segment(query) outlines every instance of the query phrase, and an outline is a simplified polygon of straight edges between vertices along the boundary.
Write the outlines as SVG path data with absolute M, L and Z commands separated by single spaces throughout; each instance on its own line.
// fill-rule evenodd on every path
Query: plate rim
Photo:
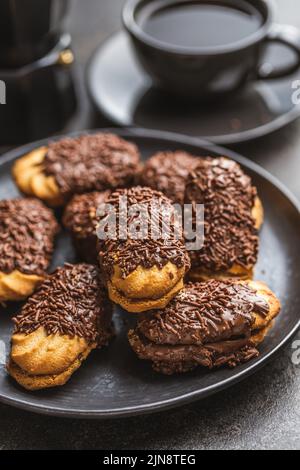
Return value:
M 194 136 L 197 138 L 210 141 L 218 145 L 230 145 L 243 143 L 257 140 L 265 136 L 270 135 L 292 123 L 297 119 L 300 118 L 300 104 L 294 106 L 291 110 L 277 117 L 269 123 L 241 132 L 236 132 L 228 135 L 204 136 Z M 130 124 L 124 120 L 116 118 L 107 108 L 100 103 L 96 96 L 92 82 L 92 75 L 91 71 L 95 64 L 96 58 L 107 45 L 119 36 L 124 36 L 126 39 L 126 31 L 120 30 L 112 34 L 96 47 L 87 63 L 84 75 L 84 79 L 89 98 L 100 113 L 113 124 L 123 127 L 130 128 L 137 128 L 136 124 Z M 262 80 L 261 83 L 268 82 L 268 80 Z M 173 131 L 165 131 L 169 133 Z
M 295 335 L 300 327 L 300 317 L 295 325 L 285 337 L 266 355 L 258 358 L 254 363 L 249 363 L 245 369 L 226 379 L 200 390 L 185 393 L 175 398 L 170 398 L 152 403 L 112 409 L 113 410 L 101 410 L 97 409 L 91 410 L 64 408 L 46 405 L 33 404 L 26 400 L 13 398 L 0 392 L 0 402 L 7 405 L 24 410 L 46 415 L 69 418 L 94 419 L 103 419 L 129 417 L 166 410 L 199 400 L 215 394 L 249 377 L 268 363 Z M 228 156 L 268 181 L 271 185 L 276 187 L 290 203 L 298 213 L 300 221 L 300 202 L 284 184 L 262 167 L 254 162 L 234 151 L 196 137 L 185 136 L 181 134 L 151 129 L 135 128 L 101 128 L 77 131 L 54 136 L 29 143 L 6 152 L 0 159 L 0 171 L 4 165 L 12 162 L 22 155 L 52 140 L 60 139 L 64 136 L 74 136 L 87 133 L 112 132 L 128 139 L 133 137 L 172 141 L 179 145 L 188 145 L 202 147 L 206 149 L 210 149 L 214 152 Z

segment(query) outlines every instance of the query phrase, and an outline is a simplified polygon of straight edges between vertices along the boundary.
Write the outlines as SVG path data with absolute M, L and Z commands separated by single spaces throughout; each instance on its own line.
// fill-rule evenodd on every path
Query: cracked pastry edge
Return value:
M 63 205 L 65 201 L 53 176 L 47 176 L 44 172 L 43 162 L 47 152 L 47 147 L 40 147 L 30 152 L 17 160 L 14 165 L 12 171 L 13 177 L 18 187 L 22 193 L 30 196 L 34 196 L 43 201 L 50 206 L 55 207 Z
M 25 274 L 17 270 L 15 270 L 10 273 L 4 273 L 0 271 L 0 302 L 16 301 L 20 301 L 24 300 L 32 294 L 35 290 L 46 278 L 46 274 L 42 276 L 31 274 Z

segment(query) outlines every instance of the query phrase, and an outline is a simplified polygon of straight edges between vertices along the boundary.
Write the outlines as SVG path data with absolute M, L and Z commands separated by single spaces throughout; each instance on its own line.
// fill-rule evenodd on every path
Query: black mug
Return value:
M 36 61 L 53 49 L 58 42 L 61 35 L 63 22 L 67 9 L 69 0 L 0 0 L 0 69 L 15 68 L 21 67 Z
M 151 76 L 156 84 L 163 89 L 185 96 L 205 98 L 236 91 L 250 81 L 280 78 L 294 73 L 300 65 L 300 32 L 292 26 L 273 24 L 274 11 L 272 2 L 263 0 L 132 0 L 127 0 L 123 10 L 123 23 L 132 40 L 133 46 L 140 63 Z M 262 23 L 254 33 L 231 44 L 211 47 L 184 47 L 164 42 L 146 33 L 141 26 L 139 18 L 143 16 L 145 9 L 150 7 L 160 9 L 187 3 L 191 4 L 201 2 L 205 4 L 221 5 L 233 8 L 241 9 L 245 3 L 255 8 L 262 18 Z M 291 48 L 296 54 L 296 59 L 293 64 L 285 67 L 275 68 L 269 64 L 262 68 L 262 59 L 267 45 L 274 42 L 283 44 Z
M 18 145 L 31 141 L 40 139 L 64 130 L 75 111 L 77 104 L 73 65 L 74 58 L 71 48 L 71 36 L 64 33 L 52 50 L 40 59 L 23 67 L 0 70 L 0 79 L 2 86 L 0 99 L 3 103 L 0 107 L 0 145 L 4 146 Z

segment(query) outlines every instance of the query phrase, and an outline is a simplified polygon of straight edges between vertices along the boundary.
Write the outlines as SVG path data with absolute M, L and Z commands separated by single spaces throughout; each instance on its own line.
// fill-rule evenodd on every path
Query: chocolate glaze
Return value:
M 101 248 L 99 258 L 102 269 L 107 278 L 111 277 L 114 271 L 114 264 L 118 265 L 124 278 L 132 272 L 139 266 L 146 268 L 150 268 L 156 266 L 161 269 L 165 265 L 170 262 L 179 267 L 184 267 L 187 271 L 190 266 L 189 258 L 184 245 L 183 239 L 176 239 L 174 229 L 172 229 L 167 239 L 160 238 L 158 240 L 151 238 L 151 231 L 148 237 L 140 240 L 131 239 L 129 234 L 127 240 L 108 240 L 101 244 Z M 164 223 L 160 210 L 162 204 L 171 216 L 172 221 L 174 224 L 174 209 L 170 200 L 161 193 L 145 187 L 137 187 L 128 189 L 118 190 L 111 194 L 106 203 L 114 205 L 119 218 L 119 196 L 127 196 L 128 206 L 140 203 L 144 204 L 147 208 L 147 214 L 149 225 L 151 220 L 156 219 L 160 228 Z M 126 222 L 132 222 L 129 218 Z
M 68 264 L 59 268 L 44 282 L 23 307 L 19 315 L 13 319 L 15 326 L 14 333 L 30 334 L 39 328 L 44 327 L 48 335 L 55 334 L 67 335 L 71 337 L 78 336 L 84 338 L 90 343 L 105 344 L 112 333 L 111 326 L 112 306 L 106 295 L 104 288 L 100 281 L 100 275 L 97 267 L 85 264 L 72 265 Z
M 197 165 L 199 157 L 195 157 L 181 150 L 173 152 L 169 151 L 164 152 L 160 152 L 152 156 L 146 163 L 141 173 L 139 182 L 143 186 L 148 186 L 163 193 L 172 201 L 178 203 L 183 204 L 184 200 L 185 186 L 189 172 Z
M 190 174 L 185 193 L 185 203 L 193 203 L 204 204 L 205 217 L 204 230 L 205 239 L 203 248 L 198 251 L 191 252 L 192 267 L 201 268 L 210 272 L 219 272 L 226 271 L 236 264 L 246 268 L 252 267 L 257 262 L 258 248 L 258 234 L 253 216 L 252 211 L 257 194 L 256 190 L 252 185 L 251 180 L 236 162 L 221 157 L 213 159 L 202 159 Z
M 132 143 L 128 142 L 113 134 L 100 134 L 84 135 L 74 138 L 66 138 L 49 144 L 48 150 L 44 162 L 45 173 L 50 176 L 53 176 L 63 196 L 68 197 L 74 194 L 87 192 L 95 190 L 102 191 L 113 188 L 130 186 L 134 181 L 136 173 L 139 169 L 139 153 L 137 147 Z
M 142 359 L 152 360 L 155 369 L 167 373 L 189 370 L 199 365 L 211 368 L 227 364 L 232 367 L 257 356 L 258 352 L 251 341 L 251 333 L 255 319 L 254 313 L 267 316 L 270 307 L 266 300 L 253 289 L 247 285 L 230 281 L 213 281 L 186 285 L 184 289 L 176 295 L 164 309 L 146 313 L 138 320 L 137 327 L 129 333 L 129 341 L 136 354 Z
M 255 320 L 253 312 L 266 316 L 269 311 L 269 306 L 265 299 L 257 294 L 255 290 L 245 284 L 235 283 L 231 281 L 212 281 L 187 285 L 170 302 L 165 309 L 151 312 L 145 315 L 138 323 L 138 330 L 150 340 L 158 344 L 203 344 L 226 340 L 233 337 L 250 336 L 252 327 Z
M 59 229 L 59 227 L 52 211 L 43 205 L 40 201 L 30 198 L 22 199 L 4 200 L 0 201 L 0 271 L 8 274 L 15 270 L 28 274 L 44 275 L 49 266 L 53 252 L 54 246 L 54 239 Z

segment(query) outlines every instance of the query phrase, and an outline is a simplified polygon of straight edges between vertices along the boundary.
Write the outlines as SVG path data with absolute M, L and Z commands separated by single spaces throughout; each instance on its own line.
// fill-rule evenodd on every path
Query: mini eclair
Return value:
M 223 157 L 218 158 L 208 158 L 199 160 L 197 166 L 190 172 L 185 191 L 185 204 L 204 204 L 204 245 L 200 250 L 189 252 L 191 259 L 192 266 L 189 276 L 189 280 L 198 281 L 210 279 L 251 279 L 258 255 L 259 240 L 258 231 L 263 222 L 263 208 L 256 189 L 252 184 L 250 177 L 245 174 L 238 163 Z
M 171 151 L 159 152 L 152 156 L 145 164 L 141 172 L 139 179 L 140 185 L 150 187 L 161 192 L 173 202 L 181 204 L 184 204 L 185 187 L 189 173 L 197 164 L 200 157 L 196 157 L 186 152 L 179 150 L 173 152 Z
M 4 200 L 0 201 L 0 302 L 13 301 L 18 301 L 26 299 L 45 278 L 49 265 L 51 261 L 54 248 L 54 239 L 59 230 L 59 227 L 54 216 L 53 212 L 36 199 L 29 198 L 27 199 L 20 199 Z
M 65 384 L 90 353 L 94 349 L 107 344 L 113 335 L 112 320 L 112 306 L 107 297 L 99 276 L 98 267 L 85 264 L 73 265 L 67 264 L 63 267 L 59 268 L 41 285 L 37 291 L 26 303 L 18 316 L 14 318 L 15 328 L 12 336 L 10 358 L 7 368 L 8 372 L 20 385 L 29 390 L 35 390 L 53 387 Z
M 110 299 L 121 306 L 129 312 L 139 313 L 150 309 L 163 308 L 183 286 L 183 279 L 190 266 L 189 258 L 185 248 L 182 231 L 178 237 L 174 229 L 175 217 L 175 211 L 170 200 L 161 193 L 145 187 L 136 187 L 129 189 L 118 190 L 112 193 L 106 202 L 114 208 L 119 218 L 119 205 L 120 197 L 125 198 L 129 209 L 136 205 L 144 206 L 143 220 L 147 222 L 148 232 L 143 238 L 134 239 L 131 235 L 129 228 L 126 239 L 108 239 L 102 243 L 99 255 L 100 266 L 106 280 Z M 166 236 L 153 237 L 150 229 L 152 222 L 161 228 L 168 217 L 171 223 L 171 229 Z M 135 218 L 128 215 L 126 223 L 135 223 Z M 105 220 L 106 214 L 98 221 Z M 162 206 L 165 216 L 161 214 Z
M 97 210 L 100 205 L 104 203 L 110 194 L 110 191 L 98 192 L 92 192 L 80 195 L 75 195 L 67 205 L 64 212 L 63 219 L 63 226 L 70 232 L 77 255 L 82 261 L 93 264 L 97 264 L 98 260 L 97 241 L 96 229 L 97 225 Z
M 82 135 L 78 137 L 66 138 L 52 142 L 46 147 L 36 149 L 19 159 L 13 167 L 13 175 L 17 185 L 24 194 L 35 196 L 51 206 L 63 206 L 75 194 L 80 194 L 92 191 L 103 191 L 132 185 L 139 170 L 139 153 L 137 147 L 132 143 L 126 141 L 114 134 L 99 133 L 90 135 Z
M 183 290 L 176 295 L 166 308 L 145 314 L 140 317 L 136 328 L 128 333 L 130 345 L 140 359 L 151 361 L 154 369 L 159 372 L 166 374 L 185 372 L 193 369 L 199 365 L 210 369 L 226 365 L 230 367 L 234 367 L 258 356 L 257 346 L 263 341 L 275 318 L 280 313 L 280 302 L 267 286 L 261 282 L 249 281 L 223 281 L 211 280 L 204 282 L 186 285 Z

